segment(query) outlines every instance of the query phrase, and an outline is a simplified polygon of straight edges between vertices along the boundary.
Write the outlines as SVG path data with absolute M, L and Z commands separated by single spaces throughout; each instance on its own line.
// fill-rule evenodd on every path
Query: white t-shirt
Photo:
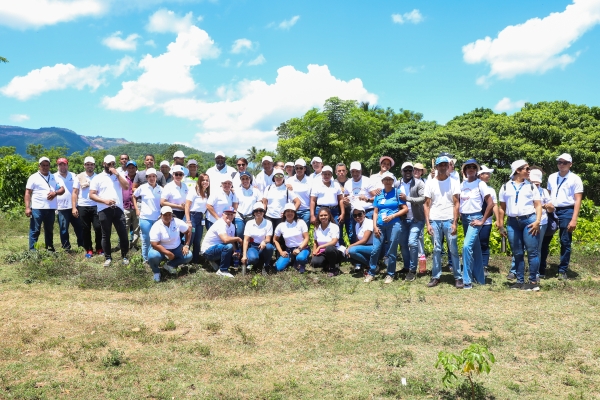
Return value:
M 95 176 L 90 185 L 90 190 L 95 190 L 97 195 L 102 199 L 107 200 L 111 199 L 116 201 L 115 205 L 123 210 L 122 188 L 117 175 L 109 174 L 103 171 Z M 103 203 L 97 203 L 97 212 L 100 212 L 109 207 Z
M 215 192 L 210 191 L 212 193 L 208 199 L 207 204 L 213 207 L 215 212 L 220 219 L 224 210 L 229 207 L 233 207 L 233 203 L 238 203 L 238 199 L 236 195 L 231 191 L 228 196 L 222 189 L 219 189 Z M 211 213 L 207 213 L 207 220 L 213 223 L 217 221 L 212 215 Z
M 91 176 L 86 175 L 88 174 L 83 174 L 87 182 L 87 187 L 81 189 L 81 184 L 79 180 L 79 175 L 74 183 L 73 188 L 79 190 L 77 202 L 77 205 L 83 207 L 92 207 L 97 206 L 97 203 L 89 198 L 89 194 L 90 184 L 93 179 L 96 175 L 95 173 Z
M 237 188 L 242 186 L 240 176 L 239 170 L 238 172 L 236 172 L 232 179 L 232 183 L 234 188 L 237 189 Z M 255 178 L 252 174 L 251 184 L 252 186 L 255 179 Z
M 256 219 L 249 220 L 245 225 L 244 232 L 244 236 L 249 236 L 253 242 L 258 244 L 262 242 L 268 236 L 273 236 L 273 229 L 272 222 L 264 218 L 261 224 L 257 224 Z
M 540 200 L 540 194 L 538 189 L 533 184 L 527 181 L 516 183 L 512 180 L 502 185 L 499 195 L 499 201 L 506 204 L 506 212 L 507 216 L 512 217 L 523 216 L 535 213 L 534 200 Z
M 472 183 L 466 180 L 461 184 L 460 203 L 460 208 L 459 210 L 461 214 L 470 214 L 482 211 L 485 196 L 488 194 L 488 189 L 487 184 L 479 179 L 475 179 Z
M 218 170 L 216 166 L 210 167 L 206 172 L 207 175 L 209 175 L 210 187 L 210 192 L 213 193 L 223 189 L 221 187 L 221 182 L 222 178 L 226 176 L 231 178 L 233 173 L 238 172 L 234 168 L 227 165 L 226 164 L 222 170 Z
M 235 237 L 235 230 L 236 228 L 234 223 L 228 224 L 220 217 L 210 228 L 205 235 L 202 242 L 201 249 L 201 253 L 203 253 L 213 246 L 223 243 L 219 235 L 221 234 L 225 234 L 230 237 Z
M 302 180 L 298 180 L 295 175 L 286 179 L 286 184 L 290 184 L 292 187 L 294 192 L 300 200 L 300 206 L 298 210 L 310 210 L 310 198 L 312 185 L 311 184 L 312 182 L 310 178 L 305 175 Z
M 497 205 L 498 203 L 496 193 L 494 189 L 492 187 L 488 186 L 488 190 L 487 195 L 488 193 L 491 197 L 494 205 Z M 493 213 L 484 223 L 484 225 L 491 225 L 493 222 Z
M 181 243 L 181 233 L 185 233 L 188 229 L 187 223 L 177 218 L 173 217 L 168 227 L 163 223 L 162 219 L 157 220 L 152 226 L 149 235 L 151 242 L 157 242 L 168 250 L 176 249 Z
M 311 197 L 316 197 L 316 206 L 327 206 L 331 207 L 335 206 L 339 206 L 338 195 L 342 195 L 343 193 L 338 183 L 333 181 L 330 182 L 330 186 L 326 186 L 322 181 L 315 181 L 312 188 Z
M 381 173 L 377 172 L 379 173 L 372 174 L 369 178 L 373 187 L 373 189 L 382 189 L 385 187 L 384 186 L 382 182 L 382 177 Z M 393 180 L 393 186 L 396 187 L 397 181 L 396 177 L 392 174 Z
M 133 196 L 136 198 L 142 198 L 138 203 L 138 207 L 140 211 L 139 219 L 156 220 L 160 217 L 160 200 L 163 189 L 160 185 L 156 184 L 154 188 L 147 182 L 140 186 L 134 191 Z
M 569 171 L 565 177 L 561 177 L 558 172 L 551 174 L 548 179 L 547 187 L 551 194 L 552 201 L 555 207 L 562 207 L 573 206 L 575 203 L 575 194 L 579 193 L 583 193 L 584 189 L 583 184 L 580 177 L 570 171 Z
M 283 237 L 285 240 L 286 247 L 291 248 L 299 247 L 304 240 L 303 233 L 308 233 L 308 228 L 306 224 L 302 219 L 299 219 L 290 223 L 286 221 L 282 222 L 276 227 L 274 235 L 278 237 Z
M 313 183 L 317 182 L 322 181 L 322 176 L 321 178 L 322 173 L 318 173 L 314 172 L 308 176 L 309 180 Z
M 32 190 L 31 199 L 31 209 L 58 209 L 58 200 L 56 196 L 51 200 L 47 199 L 48 194 L 52 191 L 54 192 L 60 189 L 62 181 L 57 181 L 54 175 L 50 173 L 46 176 L 42 175 L 40 172 L 36 172 L 29 177 L 26 184 L 26 189 Z
M 365 245 L 372 245 L 373 243 L 373 228 L 374 230 L 373 220 L 368 218 L 364 218 L 364 220 L 362 224 L 360 224 L 356 223 L 354 227 L 357 240 L 361 240 L 364 236 L 366 231 L 370 231 L 371 235 Z
M 189 190 L 186 199 L 191 202 L 190 208 L 190 212 L 199 212 L 206 213 L 207 208 L 206 207 L 208 199 L 207 197 L 203 197 L 197 194 L 195 187 Z
M 547 189 L 543 189 L 540 185 L 540 187 L 538 187 L 538 191 L 540 191 L 540 196 L 542 207 L 546 204 L 551 203 L 551 199 L 550 194 Z M 542 215 L 540 225 L 542 225 L 547 224 L 548 220 L 547 212 L 543 207 L 542 209 Z
M 245 216 L 251 214 L 253 210 L 253 206 L 258 202 L 262 202 L 263 195 L 261 191 L 257 188 L 251 186 L 248 190 L 240 186 L 235 189 L 236 196 L 238 200 L 238 205 L 237 209 L 238 213 Z M 235 215 L 238 217 L 240 215 Z
M 450 220 L 454 218 L 454 195 L 460 195 L 460 184 L 456 180 L 449 178 L 439 182 L 437 177 L 427 181 L 425 185 L 425 189 L 424 193 L 425 197 L 431 199 L 429 215 L 429 220 L 437 220 L 439 221 Z
M 327 227 L 323 230 L 320 224 L 314 229 L 314 239 L 318 246 L 328 243 L 334 239 L 338 239 L 335 244 L 335 248 L 339 247 L 339 239 L 340 233 L 338 225 L 330 222 Z
M 171 181 L 165 186 L 160 197 L 168 202 L 179 205 L 184 205 L 189 191 L 188 186 L 182 182 L 180 187 L 174 182 L 176 181 Z
M 59 172 L 55 172 L 54 176 L 57 182 L 59 182 L 61 186 L 65 187 L 65 192 L 63 195 L 57 196 L 58 210 L 68 210 L 72 209 L 72 196 L 74 184 L 77 179 L 76 175 L 68 170 L 66 177 L 62 177 Z
M 253 186 L 257 187 L 261 192 L 264 192 L 267 187 L 274 183 L 273 179 L 275 172 L 275 170 L 272 171 L 271 175 L 267 175 L 264 171 L 264 170 L 259 173 L 258 173 L 256 177 L 253 181 Z
M 399 182 L 399 187 L 400 193 L 402 193 L 406 195 L 404 196 L 410 197 L 410 183 L 412 182 L 412 178 L 409 182 L 404 182 L 404 178 L 397 182 Z M 406 204 L 408 209 L 407 218 L 408 219 L 412 220 L 413 216 L 411 203 L 407 201 Z
M 347 181 L 344 188 L 349 192 L 350 199 L 352 211 L 355 207 L 362 206 L 366 211 L 373 208 L 373 203 L 359 200 L 359 196 L 363 196 L 367 198 L 371 198 L 370 192 L 376 188 L 372 183 L 370 179 L 362 175 L 360 180 L 356 181 L 352 178 Z
M 265 199 L 267 199 L 267 205 L 266 216 L 273 218 L 282 218 L 282 213 L 286 203 L 292 203 L 298 196 L 292 191 L 288 190 L 285 184 L 281 184 L 280 186 L 275 186 L 274 184 L 267 187 L 264 192 L 263 197 Z

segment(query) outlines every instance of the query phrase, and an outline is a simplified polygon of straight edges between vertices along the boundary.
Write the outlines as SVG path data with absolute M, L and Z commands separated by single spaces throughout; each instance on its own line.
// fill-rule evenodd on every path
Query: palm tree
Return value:
M 4 58 L 6 57 L 1 57 L 0 55 L 0 63 L 7 63 L 9 62 L 8 59 Z
M 252 163 L 256 161 L 256 158 L 259 152 L 259 150 L 254 146 L 251 147 L 251 148 L 247 150 L 247 159 L 249 163 Z

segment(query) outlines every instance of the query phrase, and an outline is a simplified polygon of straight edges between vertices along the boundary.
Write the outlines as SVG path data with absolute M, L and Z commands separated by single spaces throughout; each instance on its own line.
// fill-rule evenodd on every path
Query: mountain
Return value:
M 12 146 L 16 147 L 16 152 L 21 155 L 27 157 L 26 151 L 28 144 L 40 144 L 47 148 L 64 146 L 68 148 L 68 154 L 78 151 L 83 152 L 91 147 L 94 150 L 108 149 L 117 146 L 132 143 L 122 138 L 107 138 L 99 136 L 89 137 L 80 135 L 69 129 L 53 127 L 34 129 L 12 126 L 0 125 L 0 146 Z

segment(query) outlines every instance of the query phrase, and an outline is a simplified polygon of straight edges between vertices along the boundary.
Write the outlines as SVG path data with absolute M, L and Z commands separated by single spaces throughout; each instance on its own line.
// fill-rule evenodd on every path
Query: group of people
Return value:
M 168 274 L 177 274 L 178 265 L 201 262 L 203 256 L 220 276 L 231 277 L 230 268 L 241 265 L 265 273 L 273 273 L 291 267 L 304 274 L 308 263 L 334 277 L 340 273 L 340 264 L 348 260 L 357 272 L 363 270 L 366 283 L 376 279 L 380 265 L 385 269 L 384 284 L 392 283 L 396 276 L 396 262 L 400 246 L 405 281 L 415 281 L 419 259 L 424 259 L 423 231 L 432 236 L 434 245 L 432 275 L 427 287 L 435 287 L 441 282 L 442 256 L 446 250 L 456 289 L 471 289 L 474 283 L 485 284 L 489 253 L 489 242 L 494 216 L 496 227 L 509 241 L 514 259 L 507 280 L 517 280 L 510 288 L 537 291 L 545 273 L 549 244 L 555 231 L 559 231 L 561 250 L 558 279 L 567 279 L 573 231 L 576 227 L 583 191 L 581 179 L 571 171 L 572 157 L 565 153 L 557 158 L 558 172 L 549 176 L 547 189 L 540 187 L 543 171 L 522 160 L 512 162 L 510 180 L 502 185 L 498 195 L 488 183 L 494 170 L 481 165 L 474 159 L 465 160 L 459 172 L 455 170 L 456 159 L 443 152 L 435 160 L 430 175 L 421 163 L 403 162 L 399 179 L 390 172 L 396 161 L 385 155 L 379 159 L 380 170 L 367 178 L 360 163 L 325 165 L 320 157 L 312 157 L 310 172 L 304 159 L 283 163 L 266 156 L 261 160 L 262 170 L 254 177 L 248 170 L 248 160 L 239 157 L 234 168 L 226 165 L 224 152 L 215 153 L 215 166 L 200 174 L 196 160 L 186 160 L 182 151 L 176 151 L 172 162 L 162 161 L 159 170 L 154 169 L 154 155 L 148 154 L 144 157 L 145 170 L 138 171 L 136 163 L 125 154 L 120 156 L 118 169 L 114 155 L 105 156 L 101 173 L 95 174 L 95 160 L 88 156 L 84 162 L 85 171 L 77 175 L 69 171 L 66 158 L 57 159 L 58 172 L 50 174 L 50 160 L 43 156 L 39 161 L 39 171 L 28 179 L 25 194 L 26 215 L 31 217 L 29 243 L 33 250 L 44 223 L 46 249 L 53 249 L 52 237 L 54 218 L 58 214 L 61 246 L 70 249 L 68 229 L 72 224 L 79 245 L 85 249 L 88 259 L 94 255 L 90 228 L 95 230 L 95 253 L 105 257 L 104 265 L 108 267 L 112 261 L 110 238 L 112 227 L 116 230 L 123 263 L 128 264 L 127 254 L 141 236 L 141 252 L 144 262 L 152 269 L 155 281 L 161 281 L 160 264 Z M 456 234 L 460 217 L 465 234 L 460 263 Z M 525 282 L 525 253 L 528 259 L 529 279 Z M 313 228 L 311 247 L 309 235 L 311 224 Z

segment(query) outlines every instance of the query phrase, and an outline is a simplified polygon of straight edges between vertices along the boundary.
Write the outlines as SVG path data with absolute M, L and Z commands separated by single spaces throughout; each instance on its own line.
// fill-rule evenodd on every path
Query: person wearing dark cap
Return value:
M 129 184 L 129 188 L 127 190 L 123 189 L 123 204 L 127 230 L 129 233 L 129 247 L 132 248 L 138 244 L 140 234 L 139 219 L 136 212 L 132 197 L 134 182 L 137 175 L 137 162 L 132 160 L 127 162 L 125 166 L 125 173 L 124 175 Z
M 60 158 L 57 160 L 58 170 L 54 175 L 57 182 L 61 182 L 63 187 L 65 188 L 65 192 L 57 197 L 58 207 L 58 217 L 59 231 L 62 248 L 66 250 L 71 250 L 71 245 L 69 235 L 69 225 L 72 226 L 77 239 L 77 246 L 83 247 L 83 239 L 82 228 L 80 220 L 72 214 L 72 196 L 74 184 L 77 180 L 77 176 L 68 170 L 68 160 L 65 158 Z

